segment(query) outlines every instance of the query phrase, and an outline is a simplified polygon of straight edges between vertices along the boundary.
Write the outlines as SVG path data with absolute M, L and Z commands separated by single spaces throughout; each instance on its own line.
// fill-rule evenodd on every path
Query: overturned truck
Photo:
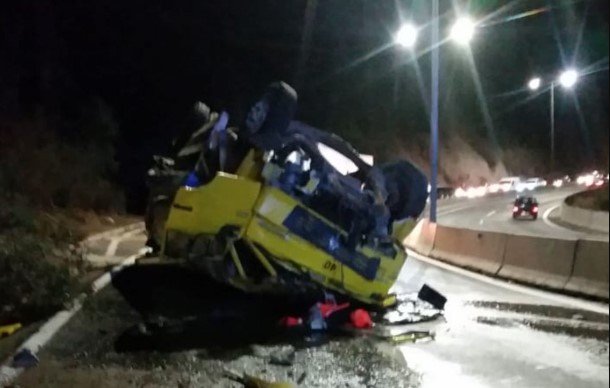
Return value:
M 262 97 L 251 109 L 241 128 L 229 127 L 229 114 L 212 112 L 202 103 L 197 104 L 188 130 L 174 142 L 174 153 L 168 157 L 155 157 L 155 164 L 148 174 L 150 190 L 147 219 L 149 245 L 167 260 L 180 260 L 204 271 L 215 279 L 250 292 L 304 292 L 320 289 L 329 289 L 367 304 L 388 307 L 396 302 L 390 290 L 407 258 L 402 245 L 406 220 L 418 217 L 425 207 L 428 185 L 425 176 L 406 160 L 374 167 L 367 164 L 353 147 L 339 137 L 293 120 L 297 104 L 297 94 L 289 85 L 279 82 L 269 86 Z M 346 169 L 336 165 L 337 156 L 350 166 Z

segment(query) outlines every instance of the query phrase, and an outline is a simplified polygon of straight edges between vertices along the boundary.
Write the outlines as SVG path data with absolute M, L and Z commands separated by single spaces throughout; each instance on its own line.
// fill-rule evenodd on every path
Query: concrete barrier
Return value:
M 508 235 L 503 265 L 498 274 L 501 277 L 546 287 L 563 290 L 571 276 L 575 257 L 576 241 L 526 236 L 518 236 Z
M 566 223 L 575 226 L 607 233 L 610 232 L 610 212 L 596 211 L 570 206 L 565 201 L 562 205 L 560 215 L 561 220 Z
M 594 212 L 592 219 L 592 224 L 594 228 L 594 229 L 599 230 L 603 232 L 610 233 L 610 213 L 608 212 Z
M 478 270 L 491 275 L 496 275 L 501 268 L 506 248 L 507 239 L 507 235 L 499 233 L 486 232 L 438 226 L 436 233 L 435 244 L 430 256 L 465 268 Z
M 609 243 L 604 241 L 596 241 L 582 240 L 577 243 L 573 273 L 568 282 L 565 288 L 566 290 L 607 299 L 609 298 Z
M 433 249 L 435 240 L 437 225 L 432 223 L 427 218 L 419 222 L 404 242 L 405 246 L 414 251 L 425 256 L 429 256 Z
M 566 240 L 529 236 L 521 236 L 446 227 L 430 223 L 428 220 L 421 220 L 404 242 L 405 246 L 420 254 L 458 266 L 483 272 L 487 274 L 517 281 L 531 285 L 571 292 L 609 300 L 609 245 L 608 241 L 574 240 Z

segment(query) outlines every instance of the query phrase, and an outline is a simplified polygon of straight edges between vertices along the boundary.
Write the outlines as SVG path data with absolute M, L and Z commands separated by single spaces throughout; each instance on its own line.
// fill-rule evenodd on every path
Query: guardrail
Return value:
M 555 290 L 579 294 L 609 300 L 609 243 L 604 241 L 576 240 L 567 240 L 514 235 L 447 227 L 431 223 L 427 220 L 422 220 L 404 242 L 408 248 L 420 254 L 461 267 L 481 272 L 490 275 Z

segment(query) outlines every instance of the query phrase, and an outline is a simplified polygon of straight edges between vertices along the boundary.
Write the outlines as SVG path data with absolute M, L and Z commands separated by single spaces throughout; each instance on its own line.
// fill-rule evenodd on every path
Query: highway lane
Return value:
M 557 215 L 562 202 L 568 196 L 582 190 L 578 187 L 567 187 L 560 189 L 546 189 L 532 193 L 540 202 L 540 215 L 537 221 L 527 219 L 513 220 L 512 215 L 513 202 L 516 197 L 515 193 L 504 194 L 474 199 L 451 199 L 440 203 L 438 221 L 441 225 L 453 227 L 496 232 L 557 238 L 574 240 L 582 238 L 598 238 L 607 239 L 608 235 L 580 231 L 566 228 L 552 222 L 552 217 Z

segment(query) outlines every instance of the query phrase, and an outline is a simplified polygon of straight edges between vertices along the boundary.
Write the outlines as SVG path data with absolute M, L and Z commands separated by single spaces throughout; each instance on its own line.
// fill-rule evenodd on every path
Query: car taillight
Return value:
M 513 212 L 517 212 L 521 209 L 517 206 L 514 206 L 513 211 Z
M 534 212 L 532 213 L 538 213 L 539 209 L 538 207 L 533 207 L 532 211 Z

